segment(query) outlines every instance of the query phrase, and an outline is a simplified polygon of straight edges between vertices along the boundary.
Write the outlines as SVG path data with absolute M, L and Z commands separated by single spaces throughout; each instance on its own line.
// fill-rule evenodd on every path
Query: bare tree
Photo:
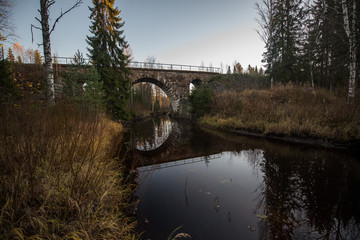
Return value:
M 357 58 L 356 39 L 356 18 L 357 14 L 356 9 L 356 0 L 351 0 L 350 3 L 353 6 L 349 8 L 346 0 L 342 0 L 342 5 L 344 24 L 345 31 L 348 38 L 349 46 L 349 80 L 348 95 L 348 99 L 350 100 L 355 98 L 356 75 L 356 62 Z M 351 13 L 348 11 L 352 9 Z
M 46 93 L 47 99 L 49 105 L 54 105 L 55 103 L 54 79 L 52 62 L 51 51 L 51 44 L 50 37 L 56 26 L 56 25 L 63 16 L 68 13 L 75 8 L 79 6 L 82 2 L 82 0 L 76 0 L 73 6 L 64 12 L 61 11 L 60 15 L 55 20 L 50 30 L 50 26 L 49 23 L 50 7 L 55 4 L 55 0 L 40 0 L 40 10 L 38 10 L 41 16 L 41 20 L 35 16 L 35 18 L 41 25 L 41 27 L 36 26 L 31 24 L 31 33 L 33 28 L 37 29 L 42 31 L 43 43 L 42 42 L 43 47 L 45 62 L 46 75 L 47 87 Z
M 4 41 L 7 39 L 15 36 L 14 31 L 15 28 L 11 20 L 12 9 L 13 5 L 11 0 L 0 0 L 0 41 Z
M 259 15 L 259 17 L 257 20 L 261 28 L 261 31 L 257 31 L 259 35 L 265 44 L 268 51 L 267 58 L 268 65 L 267 67 L 270 72 L 273 65 L 273 56 L 271 56 L 272 47 L 273 43 L 273 37 L 274 19 L 273 12 L 274 4 L 274 0 L 262 0 L 262 6 L 258 3 L 255 4 L 255 7 Z M 271 89 L 273 86 L 273 74 L 271 74 Z
M 155 56 L 149 56 L 145 59 L 145 63 L 148 68 L 153 68 L 155 64 L 156 60 Z

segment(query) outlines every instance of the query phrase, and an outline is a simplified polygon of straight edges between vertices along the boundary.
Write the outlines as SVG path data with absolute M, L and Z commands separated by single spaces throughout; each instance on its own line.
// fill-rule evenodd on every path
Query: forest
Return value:
M 255 5 L 258 12 L 258 22 L 261 28 L 259 34 L 266 46 L 266 51 L 263 55 L 263 61 L 266 66 L 266 73 L 270 76 L 271 84 L 280 83 L 310 83 L 313 88 L 316 86 L 329 89 L 331 91 L 338 89 L 346 90 L 349 98 L 354 98 L 359 77 L 360 45 L 359 37 L 360 29 L 360 0 L 316 0 L 312 1 L 292 0 L 263 0 Z

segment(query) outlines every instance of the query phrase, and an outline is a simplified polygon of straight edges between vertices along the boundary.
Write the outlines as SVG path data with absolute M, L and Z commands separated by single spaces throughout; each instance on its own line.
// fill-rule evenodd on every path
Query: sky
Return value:
M 121 11 L 120 15 L 125 23 L 123 28 L 125 37 L 132 50 L 134 61 L 144 61 L 149 57 L 154 57 L 156 62 L 177 64 L 213 66 L 217 67 L 229 65 L 233 65 L 234 61 L 240 62 L 243 67 L 252 66 L 261 66 L 262 54 L 264 50 L 264 44 L 256 31 L 259 27 L 256 21 L 257 16 L 255 4 L 258 0 L 115 0 L 115 4 Z M 66 15 L 57 24 L 55 30 L 51 36 L 51 51 L 60 57 L 72 57 L 78 49 L 86 56 L 87 50 L 86 36 L 90 35 L 89 28 L 91 24 L 89 17 L 91 11 L 87 8 L 92 4 L 90 0 L 83 0 L 83 4 Z M 12 0 L 15 4 L 13 11 L 13 21 L 16 27 L 16 41 L 26 49 L 30 48 L 42 50 L 37 44 L 42 42 L 41 31 L 34 29 L 34 43 L 32 40 L 30 24 L 39 25 L 35 18 L 40 16 L 38 10 L 40 6 L 39 0 Z M 57 0 L 50 10 L 50 18 L 53 22 L 62 11 L 66 10 L 74 4 L 75 0 Z M 15 41 L 4 44 L 7 49 Z

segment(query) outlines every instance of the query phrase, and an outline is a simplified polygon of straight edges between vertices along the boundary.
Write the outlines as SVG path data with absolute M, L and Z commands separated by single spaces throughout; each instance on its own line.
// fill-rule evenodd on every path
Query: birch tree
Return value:
M 348 8 L 348 3 L 346 0 L 342 0 L 342 5 L 344 25 L 345 31 L 348 39 L 349 49 L 349 77 L 348 94 L 348 98 L 349 100 L 354 99 L 355 95 L 356 77 L 356 71 L 357 73 L 356 64 L 357 57 L 356 40 L 356 0 L 351 0 L 350 2 L 352 6 L 353 7 Z
M 52 62 L 51 51 L 51 44 L 50 37 L 56 26 L 56 25 L 63 16 L 68 13 L 75 8 L 79 6 L 82 2 L 82 0 L 76 0 L 73 6 L 64 12 L 61 11 L 60 15 L 55 20 L 50 29 L 49 21 L 50 11 L 50 7 L 55 4 L 56 0 L 40 0 L 40 8 L 39 12 L 42 19 L 35 17 L 35 19 L 39 22 L 41 27 L 36 26 L 31 24 L 31 32 L 33 28 L 43 31 L 42 32 L 43 44 L 42 42 L 43 47 L 45 63 L 46 75 L 46 86 L 47 84 L 46 93 L 46 97 L 49 105 L 55 105 L 55 98 L 54 79 Z

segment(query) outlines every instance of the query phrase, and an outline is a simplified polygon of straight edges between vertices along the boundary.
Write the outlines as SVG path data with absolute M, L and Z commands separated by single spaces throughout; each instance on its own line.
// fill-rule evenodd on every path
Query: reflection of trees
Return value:
M 359 163 L 348 161 L 344 159 L 339 160 L 329 154 L 315 156 L 304 153 L 298 154 L 294 160 L 294 152 L 271 154 L 265 154 L 265 159 L 260 164 L 264 177 L 263 182 L 259 188 L 261 192 L 259 197 L 258 212 L 269 217 L 261 221 L 260 225 L 261 233 L 261 239 L 307 239 L 311 238 L 322 239 L 357 239 L 360 234 L 360 192 L 358 189 L 360 184 L 359 167 Z
M 158 147 L 165 142 L 169 135 L 172 129 L 171 122 L 169 118 L 155 118 L 148 121 L 143 121 L 138 123 L 134 129 L 134 136 L 136 148 L 140 150 L 147 151 L 152 150 Z

